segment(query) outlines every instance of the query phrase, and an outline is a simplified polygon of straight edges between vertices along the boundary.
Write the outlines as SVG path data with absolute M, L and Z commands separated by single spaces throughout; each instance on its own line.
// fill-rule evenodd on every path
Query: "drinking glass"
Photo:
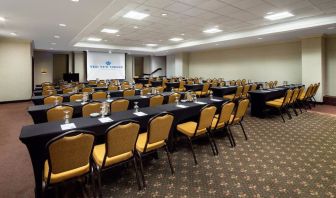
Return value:
M 65 114 L 64 118 L 65 120 L 65 124 L 69 124 L 70 122 L 69 123 L 70 115 L 69 116 L 70 111 L 69 110 L 65 110 L 64 112 Z
M 139 110 L 138 102 L 134 102 L 134 108 L 136 113 L 140 111 Z

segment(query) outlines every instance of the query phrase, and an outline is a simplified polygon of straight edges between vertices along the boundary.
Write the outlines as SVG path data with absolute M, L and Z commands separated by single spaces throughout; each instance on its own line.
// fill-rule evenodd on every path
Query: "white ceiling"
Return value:
M 76 3 L 69 0 L 0 0 L 0 16 L 6 18 L 6 22 L 0 22 L 0 35 L 7 36 L 12 32 L 16 33 L 18 37 L 33 40 L 36 49 L 73 50 L 105 50 L 151 53 L 151 54 L 195 50 L 220 46 L 232 46 L 237 44 L 269 41 L 291 39 L 307 36 L 311 34 L 327 34 L 336 33 L 336 29 L 329 31 L 328 27 L 336 26 L 336 0 L 94 0 L 80 0 Z M 290 18 L 276 21 L 270 21 L 263 18 L 269 12 L 281 12 L 288 11 L 296 15 Z M 150 16 L 141 21 L 121 17 L 131 10 L 146 13 Z M 214 34 L 206 34 L 201 31 L 215 26 L 224 31 Z M 119 29 L 117 34 L 108 34 L 99 32 L 104 28 Z M 101 42 L 86 41 L 88 37 L 94 37 L 103 38 Z M 180 42 L 175 42 L 168 40 L 173 37 L 181 37 L 185 39 Z M 156 47 L 146 47 L 147 43 L 160 44 Z M 59 27 L 59 23 L 64 23 L 68 27 Z M 53 37 L 59 35 L 59 40 Z M 164 12 L 168 16 L 161 16 Z M 260 36 L 264 40 L 257 40 Z

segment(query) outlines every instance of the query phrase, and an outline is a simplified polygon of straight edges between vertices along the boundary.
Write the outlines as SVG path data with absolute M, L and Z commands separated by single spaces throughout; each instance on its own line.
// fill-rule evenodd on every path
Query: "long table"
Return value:
M 189 85 L 187 84 L 185 85 L 184 85 L 187 91 L 190 91 L 188 90 L 193 91 L 199 91 L 203 89 L 203 84 L 193 84 Z
M 47 111 L 51 108 L 55 106 L 56 105 L 50 104 L 46 104 L 48 105 L 37 105 L 31 106 L 28 108 L 28 112 L 31 116 L 35 124 L 37 124 L 47 122 Z M 143 96 L 135 95 L 137 96 L 124 97 L 130 101 L 128 108 L 128 109 L 132 109 L 134 106 L 134 102 L 138 102 L 138 106 L 141 108 L 149 106 L 149 102 L 151 95 Z M 80 102 L 64 102 L 61 104 L 70 106 L 74 108 L 73 117 L 74 118 L 83 116 L 82 115 L 82 108 L 84 105 Z M 165 93 L 160 94 L 164 96 L 164 100 L 163 104 L 164 104 L 168 103 L 169 97 L 172 93 L 170 92 L 163 92 Z M 115 100 L 122 97 L 113 97 L 112 100 Z M 106 101 L 107 100 L 96 100 L 100 102 Z M 180 93 L 183 98 L 184 94 L 185 93 Z
M 144 116 L 138 116 L 134 114 L 134 110 L 113 113 L 109 117 L 114 121 L 107 123 L 102 123 L 96 118 L 73 118 L 70 122 L 75 124 L 77 129 L 93 131 L 97 138 L 97 142 L 102 142 L 104 138 L 105 130 L 110 126 L 120 121 L 130 119 L 139 121 L 143 132 L 147 130 L 147 124 L 150 118 L 162 112 L 167 111 L 172 113 L 175 117 L 172 129 L 171 134 L 175 132 L 176 124 L 188 120 L 198 117 L 200 109 L 207 104 L 214 104 L 219 111 L 222 103 L 227 101 L 226 99 L 214 97 L 215 101 L 208 98 L 201 98 L 197 100 L 206 104 L 194 103 L 192 102 L 180 103 L 187 106 L 186 108 L 177 107 L 176 104 L 167 104 L 155 107 L 140 108 L 140 111 L 148 114 Z M 47 152 L 45 146 L 47 142 L 53 138 L 66 132 L 66 130 L 62 131 L 61 127 L 62 121 L 43 123 L 34 125 L 24 126 L 21 131 L 19 139 L 25 144 L 29 152 L 31 159 L 34 172 L 35 184 L 35 193 L 36 197 L 41 197 L 42 175 L 43 166 L 47 156 Z M 170 142 L 172 139 L 170 134 L 170 136 Z
M 93 91 L 107 91 L 108 89 L 108 87 L 91 87 L 95 90 Z M 41 90 L 34 90 L 33 93 L 34 96 L 41 96 L 43 91 Z M 63 94 L 63 90 L 61 89 L 56 89 L 57 94 Z M 79 91 L 81 91 L 80 89 Z
M 226 86 L 222 87 L 213 87 L 209 88 L 213 91 L 213 95 L 219 97 L 223 97 L 225 95 L 232 94 L 236 92 L 237 88 L 237 86 Z

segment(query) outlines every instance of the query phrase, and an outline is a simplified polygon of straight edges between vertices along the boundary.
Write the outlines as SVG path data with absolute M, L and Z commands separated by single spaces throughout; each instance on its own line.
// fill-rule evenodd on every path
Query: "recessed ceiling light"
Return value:
M 66 24 L 61 24 L 63 23 L 59 24 L 60 27 L 66 27 Z
M 0 21 L 4 22 L 5 21 L 7 20 L 3 17 L 0 17 Z
M 186 34 L 182 33 L 183 34 L 179 34 L 183 36 Z
M 217 46 L 220 44 L 215 44 Z
M 273 12 L 267 12 L 269 13 L 265 13 L 268 15 L 275 13 Z
M 183 39 L 184 38 L 175 37 L 168 40 L 172 41 L 176 41 L 174 42 L 182 41 Z
M 109 41 L 105 39 L 105 40 L 102 41 L 107 42 Z
M 59 35 L 55 35 L 54 38 L 59 39 L 61 37 Z
M 102 40 L 101 38 L 100 38 L 91 37 L 87 39 L 89 41 L 93 41 L 98 42 Z
M 336 28 L 336 27 L 329 27 L 326 29 L 332 30 Z
M 116 36 L 118 37 L 122 36 L 118 34 Z
M 119 32 L 119 30 L 113 29 L 105 28 L 101 30 L 101 32 L 106 33 L 112 33 L 113 34 Z
M 14 32 L 11 32 L 10 35 L 14 36 L 18 35 Z
M 257 38 L 258 40 L 262 40 L 264 38 Z
M 55 45 L 57 44 L 53 42 L 52 44 L 51 42 L 51 45 Z
M 289 12 L 281 12 L 279 13 L 273 14 L 265 16 L 264 18 L 270 20 L 278 20 L 286 18 L 287 18 L 295 16 L 291 13 Z
M 138 29 L 138 26 L 135 26 L 132 28 L 137 29 Z
M 155 47 L 159 45 L 157 44 L 153 44 L 149 43 L 151 44 L 145 44 L 149 47 Z
M 55 48 L 50 48 L 50 50 L 53 50 Z
M 111 55 L 112 51 L 110 49 L 108 53 L 110 53 Z
M 76 2 L 76 3 L 80 1 L 78 0 L 71 0 L 72 2 Z
M 167 14 L 165 13 L 160 14 L 163 16 L 167 16 Z
M 214 33 L 222 32 L 223 31 L 219 29 L 215 27 L 216 28 L 213 28 L 207 29 L 202 32 L 207 33 L 213 34 Z
M 127 13 L 122 17 L 127 18 L 138 20 L 141 20 L 149 16 L 149 14 L 142 13 L 135 11 L 130 11 Z

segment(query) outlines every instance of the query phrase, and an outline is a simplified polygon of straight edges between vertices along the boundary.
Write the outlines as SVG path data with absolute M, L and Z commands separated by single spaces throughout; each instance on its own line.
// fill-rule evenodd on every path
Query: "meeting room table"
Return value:
M 221 97 L 225 96 L 223 95 L 234 94 L 236 92 L 237 88 L 237 86 L 225 86 L 221 87 L 213 87 L 209 88 L 212 90 L 214 96 Z
M 51 108 L 55 106 L 54 104 L 48 104 L 44 105 L 36 105 L 28 107 L 28 112 L 31 116 L 35 124 L 37 124 L 47 122 L 47 111 Z M 109 103 L 110 103 L 114 100 L 121 98 L 124 98 L 129 100 L 130 102 L 128 108 L 128 109 L 132 109 L 134 106 L 134 102 L 138 102 L 137 106 L 138 105 L 141 108 L 150 106 L 149 105 L 149 101 L 151 96 L 154 96 L 150 94 L 149 94 L 145 96 L 135 95 L 137 96 L 121 97 L 115 97 L 111 98 L 111 101 L 107 101 L 107 99 L 94 100 L 98 102 L 103 102 L 105 101 Z M 88 102 L 84 103 L 83 104 L 81 100 L 80 102 L 63 102 L 62 105 L 70 106 L 74 108 L 73 114 L 73 118 L 80 117 L 82 117 L 82 107 Z M 168 103 L 169 97 L 172 93 L 170 92 L 165 92 L 160 95 L 164 95 L 164 99 L 163 104 L 164 104 Z M 185 97 L 183 92 L 180 92 L 181 98 Z M 89 102 L 93 102 L 92 100 Z
M 162 86 L 162 80 L 158 80 L 156 81 L 152 81 L 151 83 L 152 87 L 155 87 Z
M 44 98 L 49 96 L 45 96 L 39 95 L 41 96 L 32 96 L 32 98 L 31 99 L 34 105 L 43 105 L 44 103 Z M 119 90 L 115 91 L 106 91 L 107 94 L 110 94 L 111 97 L 122 97 L 123 95 L 123 90 Z M 70 93 L 68 94 L 57 94 L 58 96 L 62 96 L 63 98 L 63 102 L 70 102 L 70 96 L 76 93 Z M 135 89 L 135 95 L 140 95 L 140 89 Z M 90 100 L 92 97 L 90 92 L 89 97 Z
M 197 118 L 202 107 L 203 107 L 207 104 L 214 104 L 219 112 L 222 103 L 228 101 L 224 99 L 215 97 L 213 99 L 205 98 L 201 98 L 196 102 L 187 102 L 176 105 L 175 103 L 171 104 L 166 104 L 154 107 L 150 107 L 140 108 L 139 111 L 145 114 L 135 114 L 135 110 L 133 109 L 121 112 L 115 112 L 108 116 L 111 120 L 107 122 L 99 118 L 82 117 L 78 118 L 74 118 L 70 120 L 70 125 L 74 126 L 77 129 L 88 130 L 94 132 L 96 136 L 97 143 L 103 143 L 106 129 L 117 122 L 130 119 L 138 121 L 141 126 L 141 131 L 144 132 L 147 130 L 147 124 L 150 118 L 162 112 L 169 112 L 173 114 L 175 118 L 173 123 L 172 130 L 169 137 L 169 145 L 174 146 L 174 136 L 177 124 L 189 120 Z M 50 122 L 25 126 L 23 127 L 19 138 L 26 146 L 29 152 L 33 166 L 35 182 L 35 192 L 36 197 L 41 197 L 42 177 L 42 172 L 45 160 L 47 159 L 46 143 L 53 138 L 66 132 L 73 129 L 66 129 L 62 130 L 62 126 L 70 126 L 68 125 L 64 125 L 64 121 L 57 121 L 53 122 Z
M 173 88 L 179 88 L 180 82 L 167 82 L 166 85 L 166 90 L 169 91 Z
M 201 91 L 203 88 L 203 84 L 188 84 L 184 85 L 186 89 L 186 91 L 190 91 L 188 90 L 193 91 Z

